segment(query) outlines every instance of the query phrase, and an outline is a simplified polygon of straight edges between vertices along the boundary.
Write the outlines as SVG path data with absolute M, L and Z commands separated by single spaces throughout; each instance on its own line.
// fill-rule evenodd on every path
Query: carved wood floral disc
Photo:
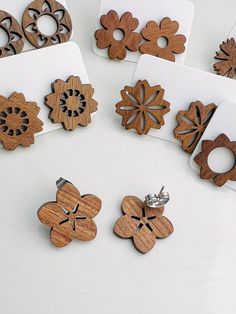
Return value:
M 27 147 L 34 143 L 34 134 L 42 131 L 43 122 L 37 117 L 40 109 L 35 102 L 26 102 L 24 95 L 19 93 L 14 92 L 8 99 L 0 95 L 0 140 L 2 143 L 4 148 L 8 150 L 14 150 L 17 146 L 21 145 Z
M 176 117 L 178 125 L 174 130 L 174 135 L 176 139 L 182 140 L 182 149 L 188 153 L 192 153 L 196 147 L 205 130 L 211 119 L 217 107 L 213 103 L 206 106 L 199 101 L 195 101 L 197 102 L 192 102 L 188 110 L 180 111 Z
M 225 76 L 231 78 L 235 78 L 236 74 L 236 45 L 235 40 L 236 39 L 232 38 L 231 39 L 227 39 L 227 41 L 222 43 L 220 46 L 220 51 L 216 53 L 215 59 L 220 60 L 213 65 L 214 69 L 217 73 L 218 75 Z
M 100 211 L 102 203 L 98 197 L 90 194 L 81 196 L 80 192 L 73 184 L 66 182 L 58 190 L 56 198 L 56 202 L 49 202 L 41 206 L 41 207 L 38 211 L 38 217 L 41 222 L 51 228 L 50 237 L 53 244 L 58 248 L 64 247 L 70 243 L 74 238 L 82 241 L 89 241 L 95 239 L 97 232 L 97 227 L 93 220 L 93 219 Z
M 62 123 L 65 130 L 73 130 L 79 126 L 78 125 L 86 127 L 91 121 L 91 113 L 97 111 L 98 104 L 93 98 L 94 90 L 90 84 L 82 84 L 82 83 L 79 77 L 71 76 L 65 81 L 57 79 L 52 85 L 52 91 L 53 93 L 45 97 L 45 103 L 51 110 L 49 117 L 54 123 Z
M 153 21 L 148 22 L 145 28 L 141 32 L 142 35 L 146 42 L 142 43 L 139 48 L 140 52 L 144 54 L 148 54 L 175 62 L 175 54 L 180 54 L 185 51 L 185 47 L 186 37 L 181 34 L 176 34 L 179 28 L 179 24 L 177 21 L 173 21 L 168 17 L 166 17 L 161 20 L 159 26 L 157 22 Z M 161 38 L 166 42 L 164 46 L 162 46 L 158 43 Z
M 127 196 L 123 199 L 122 206 L 122 211 L 124 215 L 116 221 L 114 228 L 114 233 L 120 237 L 125 239 L 132 238 L 134 246 L 138 251 L 142 253 L 146 253 L 150 251 L 154 246 L 157 238 L 162 239 L 168 237 L 174 230 L 173 225 L 166 217 L 162 216 L 165 207 L 154 209 L 152 209 L 147 206 L 145 202 L 134 196 Z
M 104 29 L 100 29 L 95 32 L 95 37 L 97 41 L 97 47 L 101 49 L 108 48 L 108 55 L 110 59 L 125 59 L 127 54 L 127 50 L 134 52 L 138 51 L 140 42 L 142 41 L 142 36 L 138 33 L 133 31 L 138 27 L 139 23 L 138 19 L 133 17 L 130 12 L 125 12 L 120 18 L 116 11 L 112 10 L 107 13 L 109 14 L 101 16 L 100 22 Z M 122 32 L 123 36 L 122 40 L 117 40 L 114 36 L 114 32 L 118 30 Z
M 204 140 L 202 143 L 202 150 L 194 159 L 200 168 L 200 176 L 202 179 L 213 180 L 213 181 L 216 185 L 220 187 L 224 185 L 228 180 L 235 181 L 236 181 L 236 141 L 230 141 L 228 137 L 224 134 L 220 134 L 215 140 Z M 211 152 L 217 148 L 221 147 L 229 149 L 234 155 L 235 157 L 235 163 L 232 169 L 231 169 L 224 173 L 217 173 L 213 171 L 210 167 L 208 163 L 208 158 Z
M 33 46 L 37 48 L 42 48 L 69 41 L 72 33 L 72 22 L 70 16 L 68 12 L 64 6 L 58 2 L 54 0 L 35 0 L 27 6 L 24 12 L 22 20 L 22 26 L 26 37 Z M 50 16 L 56 22 L 57 28 L 56 32 L 54 34 L 50 35 L 43 34 L 38 27 L 38 23 L 39 19 L 44 16 Z
M 15 18 L 7 12 L 0 10 L 0 28 L 7 34 L 8 38 L 7 43 L 2 47 L 0 47 L 0 58 L 20 53 L 23 49 L 24 45 L 24 36 L 21 27 Z
M 139 135 L 148 134 L 151 128 L 159 129 L 165 124 L 163 116 L 170 111 L 170 103 L 163 99 L 164 95 L 164 89 L 159 85 L 151 87 L 147 80 L 139 80 L 134 87 L 126 86 L 121 92 L 122 101 L 116 104 L 116 113 L 122 116 L 122 125 L 128 130 L 135 129 Z

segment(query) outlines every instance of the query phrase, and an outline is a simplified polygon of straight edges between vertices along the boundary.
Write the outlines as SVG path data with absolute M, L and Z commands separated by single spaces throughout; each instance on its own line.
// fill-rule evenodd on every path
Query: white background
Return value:
M 132 63 L 111 61 L 97 56 L 92 52 L 93 35 L 97 22 L 98 0 L 68 0 L 74 23 L 74 38 L 80 45 L 90 79 L 96 89 L 96 97 L 100 105 L 99 110 L 90 126 L 71 133 L 60 130 L 37 138 L 36 144 L 28 149 L 20 149 L 14 152 L 1 151 L 0 158 L 1 215 L 0 226 L 0 314 L 63 314 L 68 313 L 91 314 L 144 314 L 174 314 L 234 314 L 236 305 L 235 297 L 236 281 L 236 223 L 235 192 L 226 188 L 218 189 L 210 183 L 200 180 L 195 172 L 191 170 L 188 164 L 189 157 L 177 145 L 149 137 L 141 137 L 121 129 L 113 107 L 119 100 L 119 92 L 125 84 L 130 84 L 135 67 Z M 96 220 L 98 228 L 98 237 L 90 243 L 73 242 L 66 249 L 58 250 L 49 245 L 49 229 L 38 222 L 36 213 L 39 205 L 55 198 L 55 182 L 60 176 L 64 176 L 80 188 L 82 193 L 95 193 L 103 199 L 103 208 Z M 133 194 L 142 198 L 148 193 L 158 190 L 164 183 L 171 194 L 171 201 L 166 208 L 165 214 L 175 225 L 175 233 L 169 238 L 158 242 L 155 248 L 147 255 L 141 255 L 134 250 L 130 241 L 117 238 L 112 232 L 113 224 L 121 214 L 120 203 L 124 195 Z M 221 1 L 205 0 L 195 0 L 196 12 L 187 60 L 187 65 L 209 70 L 214 52 L 230 30 L 235 20 L 236 4 L 234 0 Z

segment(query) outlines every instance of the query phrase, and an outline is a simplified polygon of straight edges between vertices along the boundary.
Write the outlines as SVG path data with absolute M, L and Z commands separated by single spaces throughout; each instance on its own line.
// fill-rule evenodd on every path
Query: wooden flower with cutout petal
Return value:
M 134 196 L 127 196 L 123 199 L 122 206 L 122 211 L 125 215 L 119 218 L 115 224 L 114 229 L 114 233 L 120 237 L 125 239 L 132 238 L 135 248 L 140 252 L 145 254 L 149 252 L 154 246 L 157 238 L 162 239 L 168 237 L 174 230 L 172 223 L 168 219 L 162 215 L 164 211 L 164 207 L 153 209 L 149 208 L 146 203 L 142 201 L 138 198 Z
M 53 244 L 57 247 L 64 247 L 70 243 L 74 238 L 82 241 L 89 241 L 95 239 L 97 232 L 97 227 L 93 220 L 93 219 L 100 211 L 102 203 L 98 197 L 90 194 L 81 196 L 79 190 L 72 184 L 66 181 L 63 185 L 59 187 L 56 198 L 56 202 L 50 202 L 43 205 L 38 211 L 38 217 L 41 222 L 51 228 L 50 237 Z
M 170 103 L 164 100 L 164 89 L 162 89 L 160 85 L 150 86 L 147 80 L 139 80 L 134 87 L 126 86 L 121 92 L 122 101 L 116 104 L 116 113 L 122 116 L 122 124 L 127 130 L 131 129 L 135 129 L 139 135 L 148 134 L 151 128 L 159 129 L 165 124 L 163 116 L 170 111 Z
M 8 150 L 14 150 L 17 146 L 21 145 L 27 147 L 34 143 L 34 134 L 42 131 L 43 122 L 37 117 L 40 109 L 35 102 L 27 102 L 23 94 L 14 92 L 8 99 L 0 95 L 0 140 L 2 143 L 4 148 Z
M 196 147 L 205 130 L 213 115 L 217 107 L 213 103 L 205 106 L 199 101 L 195 101 L 197 102 L 192 102 L 188 110 L 180 111 L 176 117 L 178 125 L 174 130 L 174 134 L 175 138 L 180 140 L 182 143 L 182 149 L 188 153 L 192 153 Z
M 94 90 L 90 84 L 82 84 L 82 83 L 79 77 L 72 76 L 67 79 L 66 82 L 62 80 L 56 80 L 52 85 L 52 89 L 53 93 L 45 97 L 45 104 L 51 109 L 49 117 L 54 123 L 62 123 L 65 130 L 69 130 L 71 131 L 78 127 L 79 125 L 84 127 L 91 123 L 91 114 L 97 110 L 98 103 L 93 99 Z

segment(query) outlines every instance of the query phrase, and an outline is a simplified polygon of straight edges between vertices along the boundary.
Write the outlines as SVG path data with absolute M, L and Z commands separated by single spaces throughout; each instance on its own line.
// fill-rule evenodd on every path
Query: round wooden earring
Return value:
M 54 0 L 35 0 L 27 6 L 24 12 L 22 20 L 22 25 L 25 36 L 32 45 L 37 48 L 41 48 L 51 46 L 55 44 L 66 42 L 70 39 L 72 31 L 72 22 L 70 16 L 68 12 L 64 6 L 58 2 Z M 38 27 L 38 23 L 39 19 L 44 16 L 49 16 L 54 19 L 57 25 L 57 29 L 55 33 L 49 36 L 44 34 L 40 31 Z
M 6 34 L 8 39 L 4 46 L 0 47 L 0 58 L 1 58 L 20 53 L 23 49 L 24 45 L 24 36 L 20 25 L 16 19 L 10 14 L 4 11 L 0 10 L 0 27 Z

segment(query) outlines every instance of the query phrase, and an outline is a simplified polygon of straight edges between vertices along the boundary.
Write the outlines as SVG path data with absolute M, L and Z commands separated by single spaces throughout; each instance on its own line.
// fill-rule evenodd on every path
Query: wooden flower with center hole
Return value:
M 151 128 L 160 129 L 164 124 L 164 120 L 163 116 L 170 111 L 170 103 L 163 99 L 164 95 L 164 89 L 162 89 L 160 85 L 158 85 L 151 87 L 147 80 L 139 80 L 134 87 L 127 86 L 121 91 L 122 101 L 116 104 L 116 113 L 122 116 L 122 124 L 127 130 L 131 129 L 135 129 L 139 135 L 143 134 L 147 135 Z
M 4 148 L 8 150 L 14 150 L 17 146 L 21 145 L 27 147 L 34 143 L 34 134 L 42 131 L 43 122 L 37 117 L 40 109 L 35 102 L 26 102 L 25 98 L 23 94 L 14 92 L 8 99 L 0 95 L 0 140 L 2 143 Z
M 100 20 L 101 24 L 104 29 L 100 29 L 95 32 L 95 37 L 97 41 L 97 47 L 101 49 L 108 48 L 108 55 L 110 59 L 125 59 L 127 54 L 127 50 L 134 52 L 138 51 L 140 42 L 142 41 L 142 36 L 138 33 L 133 31 L 138 27 L 139 23 L 138 19 L 134 18 L 130 12 L 125 12 L 120 18 L 115 10 L 110 10 L 107 15 L 103 15 Z M 114 36 L 114 32 L 118 30 L 123 34 L 123 38 L 117 40 Z
M 173 225 L 166 217 L 162 216 L 165 207 L 154 209 L 147 207 L 146 203 L 142 201 L 138 198 L 134 196 L 127 196 L 123 199 L 122 206 L 122 211 L 125 215 L 119 219 L 118 219 L 114 227 L 114 233 L 122 238 L 132 238 L 135 248 L 142 253 L 146 253 L 150 251 L 154 246 L 157 238 L 161 238 L 160 239 L 168 237 L 174 230 Z
M 97 232 L 97 227 L 93 220 L 94 217 L 99 213 L 102 204 L 100 199 L 93 195 L 87 195 L 81 196 L 79 191 L 73 184 L 66 182 L 58 190 L 56 198 L 56 202 L 50 202 L 43 205 L 38 211 L 38 216 L 40 221 L 51 228 L 51 232 L 50 235 L 52 243 L 57 247 L 63 247 L 69 244 L 74 239 L 85 241 L 93 240 L 96 236 Z
M 90 84 L 82 84 L 82 83 L 79 77 L 72 76 L 67 79 L 66 82 L 62 80 L 56 80 L 52 85 L 52 89 L 53 93 L 45 97 L 45 103 L 51 110 L 49 117 L 54 123 L 62 123 L 64 128 L 64 129 L 72 131 L 79 126 L 87 126 L 91 121 L 91 113 L 97 111 L 98 104 L 93 98 L 94 90 Z

